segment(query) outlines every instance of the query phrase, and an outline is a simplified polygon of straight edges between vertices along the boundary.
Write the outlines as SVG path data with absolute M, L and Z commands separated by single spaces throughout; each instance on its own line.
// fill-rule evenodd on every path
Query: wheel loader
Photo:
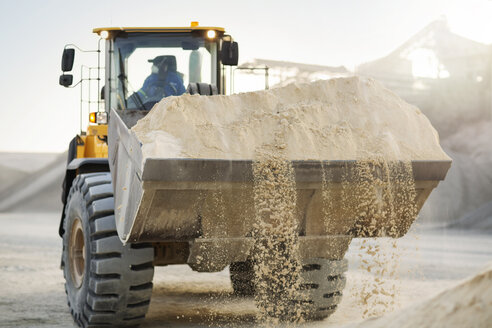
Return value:
M 81 82 L 97 82 L 99 108 L 89 114 L 89 126 L 71 141 L 62 195 L 63 208 L 59 231 L 63 241 L 62 265 L 69 308 L 75 322 L 82 327 L 119 326 L 138 326 L 145 318 L 152 294 L 154 267 L 185 263 L 197 272 L 217 272 L 229 267 L 233 291 L 239 295 L 253 295 L 255 291 L 252 230 L 254 214 L 252 160 L 151 158 L 143 158 L 141 144 L 131 129 L 163 97 L 180 95 L 183 91 L 205 97 L 226 93 L 226 70 L 238 63 L 238 44 L 220 27 L 203 27 L 193 22 L 189 27 L 137 27 L 97 28 L 92 31 L 99 36 L 97 78 L 82 78 Z M 355 161 L 293 161 L 298 202 L 297 207 L 299 222 L 298 240 L 303 282 L 304 307 L 303 316 L 307 319 L 323 319 L 333 313 L 341 300 L 347 266 L 344 256 L 352 238 L 360 236 L 353 210 L 347 209 L 327 228 L 320 207 L 323 184 L 335 190 L 341 190 L 342 180 L 350 184 L 354 180 L 344 173 Z M 412 161 L 415 180 L 416 206 L 419 210 L 430 193 L 445 176 L 450 164 L 446 161 Z M 72 88 L 73 76 L 65 73 L 72 71 L 76 47 L 67 45 L 63 52 L 60 85 Z M 174 73 L 172 82 L 163 77 L 161 93 L 155 92 L 160 86 L 149 87 L 152 73 L 158 75 L 159 67 L 165 60 L 165 71 Z M 397 237 L 405 234 L 410 224 L 401 224 Z M 218 192 L 221 196 L 221 206 L 213 206 Z M 105 58 L 103 79 L 102 74 L 101 55 Z M 340 207 L 339 198 L 334 197 L 334 207 Z

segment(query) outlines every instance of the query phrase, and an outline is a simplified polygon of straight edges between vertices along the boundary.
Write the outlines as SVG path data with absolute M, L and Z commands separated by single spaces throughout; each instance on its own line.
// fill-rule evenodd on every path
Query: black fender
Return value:
M 69 150 L 69 156 L 68 163 L 64 180 L 62 186 L 62 190 L 61 199 L 63 204 L 63 208 L 60 223 L 59 230 L 59 234 L 61 238 L 64 233 L 63 224 L 64 220 L 64 216 L 67 198 L 74 179 L 77 175 L 85 173 L 106 172 L 110 172 L 109 163 L 107 158 L 77 158 L 71 159 Z

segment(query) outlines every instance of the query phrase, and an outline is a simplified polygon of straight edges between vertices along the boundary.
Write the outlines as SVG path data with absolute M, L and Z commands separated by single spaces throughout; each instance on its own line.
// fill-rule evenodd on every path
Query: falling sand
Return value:
M 255 246 L 252 257 L 255 264 L 255 284 L 256 288 L 255 299 L 260 311 L 260 321 L 270 324 L 277 323 L 278 319 L 288 318 L 293 321 L 299 321 L 301 310 L 298 303 L 292 303 L 300 298 L 299 292 L 301 264 L 298 252 L 298 245 L 297 240 L 298 236 L 297 223 L 294 217 L 294 212 L 296 204 L 296 191 L 292 168 L 289 162 L 281 158 L 270 156 L 257 160 L 254 165 L 255 187 L 255 208 L 257 219 L 254 231 Z
M 256 218 L 253 234 L 255 242 L 252 258 L 254 265 L 256 294 L 255 299 L 260 312 L 258 320 L 268 325 L 277 324 L 279 319 L 287 319 L 298 322 L 301 318 L 301 305 L 293 300 L 300 300 L 299 288 L 300 282 L 301 262 L 298 251 L 298 229 L 294 211 L 296 207 L 296 189 L 294 171 L 291 164 L 285 157 L 285 125 L 279 124 L 275 133 L 274 144 L 264 144 L 258 151 L 253 165 L 254 183 L 254 199 Z

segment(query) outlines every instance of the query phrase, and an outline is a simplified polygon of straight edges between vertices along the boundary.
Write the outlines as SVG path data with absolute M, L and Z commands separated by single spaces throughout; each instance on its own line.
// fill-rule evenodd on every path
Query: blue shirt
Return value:
M 154 99 L 159 100 L 165 97 L 172 96 L 177 96 L 182 94 L 186 91 L 184 87 L 183 82 L 180 76 L 175 72 L 167 72 L 166 77 L 162 78 L 157 74 L 152 74 L 146 78 L 142 87 L 138 92 L 139 94 L 144 96 L 146 100 L 147 99 Z

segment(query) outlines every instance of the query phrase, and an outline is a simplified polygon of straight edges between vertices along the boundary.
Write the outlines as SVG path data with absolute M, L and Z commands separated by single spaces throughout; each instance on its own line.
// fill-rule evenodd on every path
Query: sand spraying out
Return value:
M 380 158 L 372 161 L 361 161 L 356 164 L 355 168 L 357 176 L 355 191 L 355 197 L 350 201 L 356 201 L 357 212 L 359 216 L 355 226 L 355 234 L 361 237 L 393 237 L 389 238 L 379 238 L 373 243 L 368 243 L 368 239 L 364 239 L 360 247 L 360 269 L 372 274 L 374 278 L 366 281 L 361 289 L 357 291 L 359 295 L 359 304 L 363 310 L 363 317 L 370 317 L 379 316 L 386 312 L 391 312 L 397 307 L 399 290 L 397 275 L 400 255 L 395 238 L 406 232 L 417 215 L 416 198 L 412 168 L 408 162 L 392 163 Z M 385 226 L 381 226 L 380 222 L 386 222 Z M 379 170 L 379 174 L 374 173 Z
M 301 310 L 298 303 L 292 303 L 300 298 L 299 293 L 301 264 L 299 259 L 297 238 L 298 234 L 297 225 L 294 215 L 296 200 L 295 180 L 293 178 L 293 171 L 289 162 L 275 156 L 260 159 L 254 164 L 255 186 L 255 207 L 257 218 L 253 236 L 255 240 L 255 247 L 253 253 L 256 292 L 255 299 L 260 311 L 259 321 L 274 325 L 280 319 L 288 317 L 295 322 L 300 319 Z
M 374 278 L 367 278 L 362 287 L 351 291 L 359 300 L 358 304 L 365 317 L 378 316 L 393 310 L 397 307 L 399 290 L 397 275 L 399 264 L 400 251 L 394 238 L 403 235 L 408 229 L 417 214 L 416 201 L 416 195 L 412 168 L 409 162 L 400 162 L 388 161 L 382 157 L 378 158 L 356 161 L 355 165 L 346 168 L 339 187 L 335 188 L 330 185 L 331 176 L 323 176 L 323 212 L 326 231 L 332 231 L 341 217 L 350 217 L 355 215 L 354 223 L 350 231 L 343 232 L 365 238 L 360 245 L 359 254 L 359 269 L 370 274 Z M 370 241 L 367 237 L 385 237 Z M 339 208 L 335 208 L 333 204 L 339 204 Z

